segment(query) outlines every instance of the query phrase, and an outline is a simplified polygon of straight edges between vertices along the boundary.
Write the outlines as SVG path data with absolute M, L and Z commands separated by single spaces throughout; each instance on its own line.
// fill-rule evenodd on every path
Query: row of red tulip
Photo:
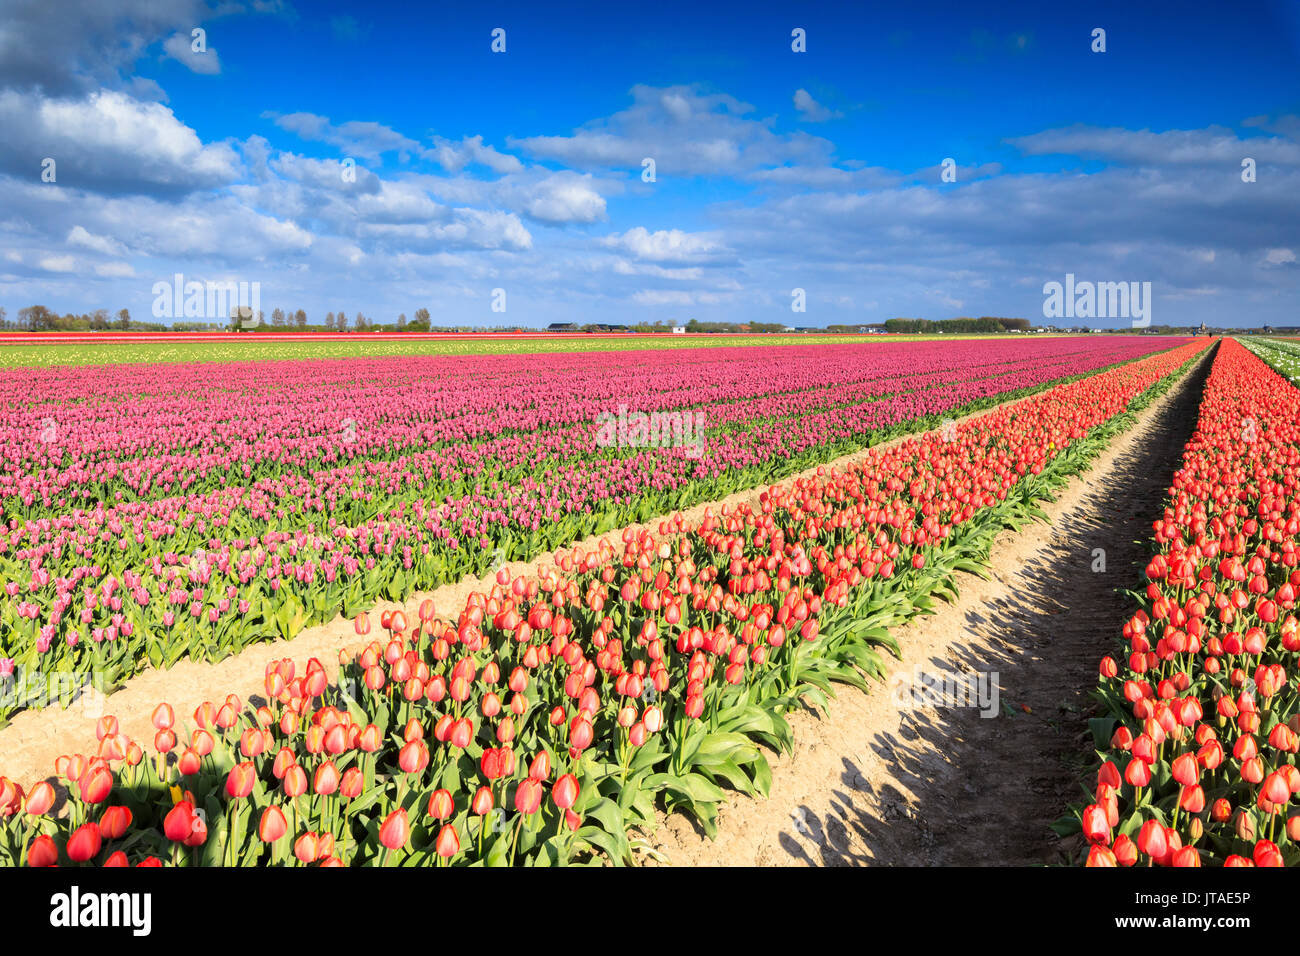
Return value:
M 0 784 L 0 857 L 23 862 L 330 865 L 633 861 L 638 831 L 653 828 L 660 810 L 684 809 L 712 833 L 725 788 L 765 795 L 771 771 L 760 747 L 787 748 L 791 732 L 783 714 L 841 681 L 863 686 L 883 673 L 877 648 L 892 646 L 887 629 L 925 607 L 929 595 L 946 591 L 955 567 L 985 557 L 997 531 L 1104 444 L 1122 412 L 1168 381 L 1204 347 L 1196 343 L 1066 385 L 952 429 L 873 451 L 856 465 L 766 491 L 756 508 L 743 507 L 688 524 L 679 517 L 661 523 L 657 534 L 624 532 L 622 551 L 605 542 L 591 552 L 568 551 L 528 580 L 502 571 L 490 591 L 472 594 L 453 620 L 440 619 L 431 603 L 380 617 L 382 631 L 330 681 L 320 662 L 275 661 L 265 672 L 264 704 L 246 706 L 235 696 L 199 707 L 187 732 L 165 703 L 155 710 L 153 744 L 129 740 L 111 717 L 100 721 L 98 754 L 62 758 L 55 769 L 70 791 L 65 814 L 55 816 L 53 787 Z M 370 635 L 374 623 L 364 613 L 355 620 L 358 634 Z
M 1201 401 L 1198 423 L 1154 529 L 1155 553 L 1146 568 L 1146 597 L 1123 628 L 1122 643 L 1101 661 L 1098 697 L 1107 714 L 1092 721 L 1102 763 L 1091 788 L 1095 800 L 1073 814 L 1089 844 L 1086 865 L 1279 866 L 1300 864 L 1300 773 L 1295 760 L 1300 748 L 1300 629 L 1295 612 L 1300 576 L 1300 391 L 1233 340 L 1224 340 L 1216 356 Z

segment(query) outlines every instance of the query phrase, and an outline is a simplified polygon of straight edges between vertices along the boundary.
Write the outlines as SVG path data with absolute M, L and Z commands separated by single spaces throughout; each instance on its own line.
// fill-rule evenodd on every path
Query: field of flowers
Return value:
M 397 356 L 521 355 L 539 353 L 576 353 L 804 345 L 813 340 L 820 345 L 901 343 L 907 341 L 979 338 L 975 336 L 817 334 L 814 338 L 804 334 L 694 334 L 690 335 L 575 333 L 492 334 L 404 333 L 390 336 L 378 333 L 188 333 L 166 333 L 20 334 L 0 332 L 0 368 L 115 364 L 278 361 Z
M 972 410 L 1171 347 L 1172 341 L 1129 337 L 992 340 L 577 354 L 382 357 L 333 360 L 11 368 L 0 375 L 0 677 L 17 686 L 49 687 L 56 675 L 89 675 L 108 688 L 148 666 L 168 666 L 179 659 L 218 660 L 256 642 L 295 635 L 302 628 L 490 568 L 776 479 L 897 434 L 939 424 L 940 415 Z M 0 721 L 33 701 L 11 693 L 0 706 Z M 665 424 L 657 437 L 649 432 L 646 415 Z M 600 420 L 618 414 L 618 428 Z
M 1217 353 L 1202 399 L 1198 425 L 1173 480 L 1164 512 L 1153 524 L 1156 551 L 1146 568 L 1147 587 L 1113 652 L 1101 660 L 1098 696 L 1108 714 L 1092 721 L 1102 766 L 1087 784 L 1094 800 L 1072 816 L 1090 844 L 1086 860 L 1091 866 L 1293 866 L 1300 862 L 1300 818 L 1291 801 L 1300 791 L 1300 698 L 1297 694 L 1300 628 L 1295 609 L 1300 578 L 1300 496 L 1300 391 L 1240 345 L 1228 339 Z M 1294 371 L 1295 346 L 1255 339 L 1249 346 L 1286 372 Z
M 356 615 L 356 633 L 375 638 L 331 683 L 319 661 L 276 661 L 266 671 L 264 704 L 229 697 L 198 707 L 189 726 L 164 702 L 153 712 L 154 740 L 128 740 L 111 716 L 99 721 L 97 754 L 62 756 L 55 770 L 69 793 L 64 814 L 48 781 L 27 789 L 0 778 L 0 861 L 38 865 L 92 863 L 115 866 L 244 864 L 363 865 L 631 862 L 660 810 L 682 809 L 712 831 L 724 788 L 766 794 L 772 776 L 761 746 L 782 751 L 791 741 L 785 715 L 805 702 L 823 700 L 835 682 L 864 686 L 881 672 L 881 652 L 898 652 L 890 630 L 950 592 L 955 570 L 978 570 L 999 530 L 1035 515 L 1037 502 L 1075 473 L 1210 345 L 1196 341 L 1055 387 L 976 419 L 873 451 L 857 463 L 763 493 L 760 507 L 659 524 L 658 533 L 623 534 L 625 549 L 566 550 L 534 579 L 499 573 L 493 589 L 472 595 L 453 620 L 422 606 L 418 617 Z M 1138 352 L 1064 351 L 1064 340 L 1018 355 L 949 348 L 946 358 L 908 350 L 910 392 L 897 391 L 898 365 L 870 368 L 872 352 L 838 366 L 835 354 L 774 356 L 780 367 L 733 372 L 708 363 L 653 375 L 613 362 L 582 387 L 669 404 L 699 397 L 740 410 L 718 431 L 722 472 L 782 440 L 808 449 L 1038 382 L 1137 357 Z M 493 422 L 524 423 L 494 454 L 519 448 L 530 475 L 558 449 L 581 447 L 584 411 L 507 403 L 515 387 L 485 379 L 493 400 L 438 407 L 449 440 L 497 435 Z M 307 521 L 317 504 L 309 482 L 329 479 L 331 446 L 282 436 L 260 457 L 243 445 L 234 461 L 256 460 L 268 501 L 283 487 L 293 506 L 266 504 L 259 520 Z M 143 428 L 139 455 L 105 462 L 100 479 L 133 489 L 168 481 L 147 464 L 163 447 L 213 465 L 190 499 L 228 479 L 232 463 L 201 444 L 208 432 L 233 442 L 239 427 L 187 429 L 186 416 L 163 412 L 163 439 Z M 316 382 L 382 410 L 425 394 L 395 366 L 383 370 L 395 381 L 367 385 L 363 372 L 333 385 L 320 368 Z M 1215 387 L 1228 403 L 1267 398 L 1246 376 L 1225 382 L 1245 353 L 1228 345 L 1216 365 Z M 375 411 L 371 457 L 412 455 L 410 435 L 388 436 L 384 413 Z M 1294 400 L 1288 414 L 1250 405 L 1262 426 L 1296 437 Z M 153 598 L 142 573 L 90 598 Z M 147 570 L 179 592 L 192 569 L 159 560 Z M 112 404 L 111 376 L 83 383 L 82 402 Z M 145 520 L 140 535 L 175 535 L 175 517 Z M 248 585 L 263 564 L 241 562 L 246 546 L 228 563 Z M 83 548 L 114 547 L 130 533 L 87 536 Z M 384 472 L 375 495 L 401 491 L 401 478 Z M 1232 518 L 1239 535 L 1262 533 L 1255 518 Z M 308 549 L 321 529 L 278 542 Z M 177 403 L 196 393 L 159 380 Z M 51 510 L 61 489 L 49 464 Z M 1275 490 L 1261 506 L 1274 523 Z M 795 435 L 772 436 L 775 420 Z M 125 490 L 118 508 L 137 503 Z

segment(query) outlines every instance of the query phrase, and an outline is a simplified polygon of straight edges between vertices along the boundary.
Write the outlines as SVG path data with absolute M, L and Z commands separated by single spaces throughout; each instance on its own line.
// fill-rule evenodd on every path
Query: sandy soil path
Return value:
M 917 670 L 934 675 L 997 671 L 1000 704 L 996 718 L 983 719 L 977 708 L 916 706 L 881 686 L 870 694 L 844 687 L 825 712 L 809 710 L 792 716 L 796 750 L 773 761 L 773 787 L 767 801 L 734 794 L 720 813 L 718 840 L 710 842 L 680 813 L 668 818 L 651 841 L 670 865 L 807 866 L 902 865 L 1029 865 L 1065 862 L 1077 845 L 1060 839 L 1047 827 L 1082 795 L 1078 783 L 1092 744 L 1087 725 L 1098 661 L 1132 610 L 1130 599 L 1116 589 L 1134 587 L 1147 559 L 1143 545 L 1191 431 L 1211 359 L 1207 354 L 1175 387 L 1141 413 L 1137 425 L 1122 435 L 1044 509 L 1052 521 L 1001 534 L 992 554 L 993 579 L 959 574 L 960 599 L 894 632 L 904 651 L 902 662 L 891 659 L 890 683 L 913 680 Z M 1105 572 L 1093 571 L 1096 548 L 1105 550 Z

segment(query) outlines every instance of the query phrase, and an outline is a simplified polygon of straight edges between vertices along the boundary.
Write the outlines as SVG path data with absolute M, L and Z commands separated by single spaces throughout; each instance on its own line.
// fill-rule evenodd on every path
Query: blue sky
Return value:
M 1300 4 L 1287 0 L 1240 8 L 1194 4 L 956 5 L 647 4 L 371 4 L 133 0 L 82 3 L 0 0 L 0 303 L 10 314 L 36 301 L 62 312 L 125 307 L 148 318 L 158 280 L 259 282 L 263 309 L 345 310 L 385 322 L 427 306 L 438 324 L 541 326 L 551 321 L 762 320 L 802 325 L 992 314 L 1042 318 L 1043 285 L 1073 272 L 1079 280 L 1151 282 L 1154 323 L 1300 324 Z M 806 290 L 807 312 L 791 313 L 794 288 Z M 506 52 L 491 52 L 491 30 L 505 29 Z M 806 53 L 791 51 L 793 28 L 806 30 Z M 505 289 L 506 314 L 492 312 L 493 289 Z M 956 161 L 956 183 L 941 181 L 943 159 Z M 1092 30 L 1106 30 L 1106 52 L 1092 52 Z M 206 30 L 206 51 L 192 51 L 192 29 Z M 1244 157 L 1255 159 L 1256 181 L 1242 182 Z M 656 181 L 642 181 L 642 159 L 655 160 Z M 41 181 L 44 160 L 55 160 L 55 182 Z

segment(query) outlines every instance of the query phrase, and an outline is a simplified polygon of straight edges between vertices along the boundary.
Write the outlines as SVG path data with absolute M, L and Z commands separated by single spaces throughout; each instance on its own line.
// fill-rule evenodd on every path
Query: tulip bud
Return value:
M 307 832 L 298 838 L 294 845 L 294 855 L 302 864 L 308 864 L 313 862 L 318 858 L 319 840 L 315 832 Z
M 70 860 L 75 863 L 85 862 L 97 855 L 102 844 L 102 837 L 98 826 L 93 823 L 86 823 L 79 827 L 69 836 L 65 849 Z
M 440 828 L 436 842 L 436 851 L 439 856 L 448 859 L 455 856 L 460 850 L 459 838 L 455 827 L 449 823 Z
M 106 840 L 118 839 L 122 837 L 131 824 L 133 817 L 131 810 L 123 806 L 113 806 L 105 809 L 98 824 L 101 836 Z
M 1136 842 L 1141 851 L 1151 857 L 1158 860 L 1165 856 L 1168 846 L 1165 828 L 1158 822 L 1154 820 L 1148 820 L 1141 828 Z
M 278 806 L 272 804 L 265 809 L 260 818 L 258 831 L 260 840 L 265 843 L 274 843 L 284 836 L 288 829 L 287 822 L 283 813 Z
M 1123 867 L 1133 866 L 1138 860 L 1138 848 L 1127 835 L 1121 834 L 1114 842 L 1112 849 L 1119 865 Z
M 43 834 L 36 837 L 28 848 L 27 857 L 27 867 L 48 867 L 58 865 L 59 851 L 52 838 L 48 835 Z
M 347 799 L 353 799 L 361 794 L 364 786 L 364 776 L 359 767 L 350 767 L 343 775 L 340 785 L 340 794 Z
M 515 794 L 515 807 L 518 812 L 528 815 L 534 813 L 539 809 L 543 794 L 542 785 L 531 777 L 522 781 L 517 788 Z
M 26 799 L 26 812 L 32 816 L 44 816 L 55 803 L 56 794 L 51 784 L 42 780 L 33 786 Z
M 1082 828 L 1084 836 L 1091 842 L 1109 845 L 1111 836 L 1111 828 L 1106 811 L 1100 806 L 1093 804 L 1084 809 L 1082 816 Z
M 405 845 L 409 837 L 410 829 L 405 809 L 399 808 L 389 814 L 379 829 L 379 840 L 389 850 L 399 849 Z
M 428 807 L 429 816 L 437 820 L 445 820 L 454 814 L 454 803 L 450 792 L 445 789 L 438 789 L 430 796 Z

